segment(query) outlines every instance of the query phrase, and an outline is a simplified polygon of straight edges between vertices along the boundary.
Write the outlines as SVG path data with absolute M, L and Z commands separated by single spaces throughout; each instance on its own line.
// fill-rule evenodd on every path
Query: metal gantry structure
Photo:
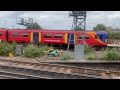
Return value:
M 86 30 L 86 11 L 71 11 L 68 13 L 70 14 L 68 15 L 73 17 L 73 29 L 76 30 Z
M 26 27 L 28 27 L 28 29 L 34 29 L 32 28 L 33 22 L 33 18 L 28 18 L 28 20 L 24 20 L 23 18 L 18 18 L 16 21 L 17 24 L 22 25 Z
M 72 30 L 77 31 L 83 31 L 83 33 L 86 29 L 86 11 L 70 11 L 69 14 L 69 16 L 72 16 L 73 18 Z M 79 44 L 81 43 L 77 44 L 75 42 L 74 46 L 75 50 L 74 48 L 74 58 L 77 59 L 81 60 L 84 59 L 84 45 Z M 71 36 L 70 34 L 68 46 L 67 49 L 68 52 L 70 44 Z M 84 36 L 83 38 L 83 44 L 84 42 Z M 76 41 L 76 38 L 75 39 Z

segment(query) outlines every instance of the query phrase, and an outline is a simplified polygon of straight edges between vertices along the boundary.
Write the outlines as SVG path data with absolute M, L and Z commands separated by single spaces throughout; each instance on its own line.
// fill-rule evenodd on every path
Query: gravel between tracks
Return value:
M 27 58 L 18 56 L 14 57 L 10 58 L 12 57 L 6 57 L 0 56 L 0 59 L 7 60 L 21 61 L 29 62 L 38 63 L 42 62 L 55 61 L 61 61 L 60 58 L 61 57 L 50 57 L 44 56 L 40 58 Z

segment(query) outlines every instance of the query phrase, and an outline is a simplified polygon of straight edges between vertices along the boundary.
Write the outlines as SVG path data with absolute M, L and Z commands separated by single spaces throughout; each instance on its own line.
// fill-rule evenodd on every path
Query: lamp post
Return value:
M 6 27 L 6 19 L 5 21 L 5 29 Z

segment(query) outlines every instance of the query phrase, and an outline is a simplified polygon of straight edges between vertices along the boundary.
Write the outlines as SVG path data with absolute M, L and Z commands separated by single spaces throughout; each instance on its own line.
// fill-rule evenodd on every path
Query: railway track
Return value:
M 19 73 L 7 71 L 1 70 L 0 73 L 0 78 L 5 79 L 53 79 L 51 78 L 41 77 L 27 74 Z
M 81 62 L 42 62 L 44 63 L 57 64 L 62 65 L 73 66 L 78 67 L 91 68 L 101 69 L 108 70 L 116 71 L 120 71 L 120 61 L 112 61 L 114 62 L 105 61 L 107 62 L 103 61 L 104 62 L 100 61 L 97 62 L 93 61 L 87 61 L 89 62 L 85 61 L 83 62 L 79 61 Z
M 42 77 L 53 78 L 57 79 L 61 78 L 65 79 L 68 78 L 72 79 L 77 78 L 82 79 L 86 78 L 95 79 L 107 79 L 112 78 L 110 79 L 119 78 L 120 76 L 120 72 L 118 71 L 114 71 L 99 69 L 88 68 L 82 67 L 71 66 L 63 65 L 56 64 L 42 63 L 34 63 L 26 62 L 16 61 L 4 60 L 0 60 L 0 71 L 4 70 L 5 71 L 17 72 L 26 74 L 26 75 L 30 74 L 29 75 Z
M 14 67 L 4 66 L 0 66 L 0 69 L 2 69 L 4 73 L 2 74 L 6 76 L 7 76 L 11 77 L 10 76 L 17 79 L 102 79 L 100 77 L 96 77 L 91 75 L 92 76 L 88 75 L 84 75 L 80 74 L 82 75 L 76 74 L 68 74 L 56 72 L 48 71 L 41 70 L 37 70 L 22 68 Z M 16 72 L 18 73 L 15 73 Z

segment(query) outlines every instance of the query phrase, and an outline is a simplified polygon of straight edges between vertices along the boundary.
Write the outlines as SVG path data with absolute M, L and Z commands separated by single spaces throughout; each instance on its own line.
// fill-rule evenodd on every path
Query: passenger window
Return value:
M 29 37 L 29 34 L 27 33 L 22 33 L 21 36 L 24 37 Z
M 81 35 L 80 34 L 79 39 L 89 39 L 89 36 L 87 35 Z
M 95 39 L 97 39 L 97 35 L 95 35 Z
M 102 37 L 104 36 L 100 35 L 100 39 L 104 38 Z
M 0 32 L 0 36 L 4 35 L 2 34 L 4 33 Z
M 44 34 L 43 37 L 46 38 L 52 38 L 52 34 Z
M 85 39 L 89 39 L 89 37 L 84 37 Z
M 79 39 L 83 39 L 83 37 L 79 36 Z
M 63 38 L 63 34 L 54 34 L 54 38 Z
M 12 36 L 17 37 L 18 35 L 17 31 L 16 33 L 15 31 L 13 34 L 12 32 Z

